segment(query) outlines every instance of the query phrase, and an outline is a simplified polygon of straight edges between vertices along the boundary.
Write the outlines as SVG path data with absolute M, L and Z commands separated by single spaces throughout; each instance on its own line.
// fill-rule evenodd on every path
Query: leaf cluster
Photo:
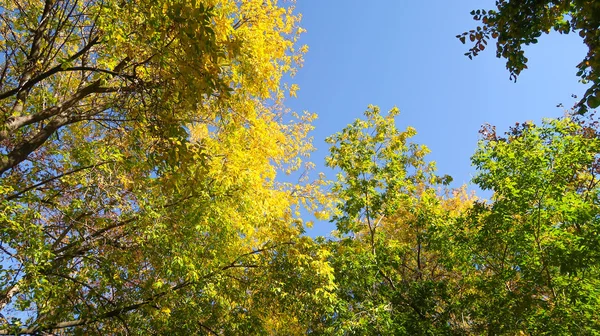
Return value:
M 561 34 L 577 33 L 581 37 L 588 48 L 588 53 L 577 66 L 577 74 L 583 83 L 591 83 L 589 87 L 575 107 L 578 113 L 584 114 L 589 108 L 593 109 L 600 106 L 600 46 L 598 42 L 600 38 L 600 7 L 596 1 L 580 0 L 554 0 L 546 1 L 524 0 L 501 0 L 496 2 L 496 8 L 488 10 L 473 10 L 471 14 L 474 20 L 482 22 L 476 28 L 456 36 L 464 44 L 469 40 L 473 45 L 465 55 L 471 58 L 477 55 L 486 48 L 489 40 L 496 39 L 496 56 L 507 60 L 506 67 L 509 71 L 511 80 L 516 80 L 521 71 L 527 68 L 527 59 L 523 46 L 537 43 L 542 34 L 555 31 Z

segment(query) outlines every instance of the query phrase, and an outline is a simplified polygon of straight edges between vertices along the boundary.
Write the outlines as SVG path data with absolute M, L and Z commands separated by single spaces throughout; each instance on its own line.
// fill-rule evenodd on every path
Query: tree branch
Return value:
M 30 186 L 9 196 L 8 195 L 4 200 L 9 201 L 19 197 L 25 193 L 29 191 L 37 188 L 51 182 L 66 176 L 71 175 L 86 169 L 95 168 L 106 164 L 116 162 L 114 161 L 106 161 L 95 164 L 81 167 L 80 167 L 70 171 L 57 175 L 52 177 Z
M 10 302 L 13 296 L 17 294 L 20 290 L 19 282 L 16 282 L 5 294 L 4 293 L 0 299 L 0 311 Z
M 96 93 L 109 93 L 134 90 L 134 87 L 102 87 L 100 79 L 82 89 L 77 92 L 61 105 L 49 108 L 31 117 L 38 120 L 42 120 L 51 116 L 55 116 L 45 127 L 34 135 L 25 140 L 8 154 L 0 159 L 0 176 L 9 169 L 11 169 L 23 161 L 34 151 L 38 148 L 53 134 L 63 126 L 79 121 L 76 116 L 69 116 L 66 112 L 87 96 Z
M 0 100 L 7 98 L 16 94 L 22 91 L 27 90 L 34 86 L 34 85 L 47 78 L 61 71 L 64 71 L 70 68 L 62 68 L 62 64 L 59 64 L 47 71 L 33 78 L 29 79 L 19 86 L 17 87 L 2 93 L 0 93 Z M 91 49 L 94 45 L 99 44 L 99 39 L 100 38 L 96 37 L 82 49 L 73 55 L 69 57 L 66 61 L 67 63 L 73 61 L 81 56 Z
M 34 72 L 36 64 L 40 56 L 41 41 L 47 26 L 51 9 L 53 5 L 53 0 L 46 0 L 39 24 L 33 33 L 33 38 L 29 53 L 27 56 L 27 64 L 23 72 L 19 81 L 19 86 L 13 94 L 17 94 L 17 98 L 13 107 L 13 115 L 20 115 L 30 90 L 23 88 L 23 84 L 29 81 Z

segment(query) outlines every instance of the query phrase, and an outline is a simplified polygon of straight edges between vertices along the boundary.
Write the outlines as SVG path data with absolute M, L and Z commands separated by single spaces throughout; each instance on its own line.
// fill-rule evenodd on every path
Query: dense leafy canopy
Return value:
M 493 203 L 477 203 L 464 228 L 464 238 L 472 247 L 471 259 L 478 269 L 471 281 L 481 292 L 474 297 L 474 307 L 494 312 L 490 314 L 471 314 L 493 334 L 507 334 L 518 330 L 530 334 L 596 334 L 600 327 L 596 312 L 599 308 L 598 237 L 600 231 L 598 175 L 600 142 L 597 132 L 586 122 L 565 118 L 558 120 L 547 120 L 540 127 L 529 123 L 517 124 L 503 137 L 498 137 L 492 127 L 482 129 L 483 138 L 473 160 L 480 172 L 474 181 L 482 188 L 494 190 Z
M 66 328 L 83 333 L 138 333 L 167 330 L 249 333 L 275 327 L 272 314 L 285 314 L 292 321 L 300 311 L 274 302 L 271 312 L 253 309 L 250 294 L 265 297 L 261 305 L 273 300 L 273 291 L 288 291 L 273 285 L 268 268 L 281 272 L 279 255 L 291 265 L 317 267 L 320 258 L 310 250 L 311 243 L 298 238 L 304 227 L 293 211 L 297 205 L 310 203 L 317 198 L 316 185 L 289 185 L 275 181 L 276 171 L 300 169 L 302 156 L 312 149 L 307 135 L 313 115 L 292 115 L 281 105 L 285 93 L 294 90 L 281 85 L 282 77 L 295 71 L 305 49 L 296 47 L 296 37 L 302 32 L 292 8 L 262 1 L 44 1 L 2 1 L 0 117 L 0 235 L 2 244 L 0 275 L 0 333 L 34 333 Z M 329 287 L 329 279 L 325 271 L 322 278 L 312 277 L 313 283 Z M 306 292 L 308 302 L 319 295 Z
M 490 201 L 479 199 L 465 187 L 452 188 L 450 176 L 438 176 L 425 146 L 411 142 L 415 128 L 398 129 L 398 108 L 382 114 L 377 106 L 370 106 L 363 116 L 326 140 L 331 146 L 326 165 L 338 173 L 334 181 L 301 177 L 297 183 L 282 182 L 278 175 L 312 167 L 303 161 L 313 149 L 309 135 L 315 115 L 291 113 L 284 105 L 284 96 L 296 94 L 297 86 L 284 82 L 301 64 L 306 47 L 296 45 L 302 30 L 292 4 L 261 0 L 47 1 L 0 0 L 0 330 L 0 334 L 39 334 L 374 335 L 591 335 L 600 333 L 600 186 L 600 130 L 593 115 L 517 124 L 501 136 L 492 125 L 484 125 L 472 162 L 478 171 L 473 183 L 493 193 Z M 534 42 L 540 32 L 553 28 L 561 32 L 580 30 L 590 50 L 579 75 L 594 84 L 583 100 L 593 108 L 600 83 L 596 75 L 597 5 L 590 1 L 554 2 L 498 1 L 498 11 L 473 12 L 486 26 L 460 37 L 477 43 L 470 56 L 484 49 L 488 38 L 498 38 L 499 55 L 507 58 L 514 77 L 526 66 L 520 44 Z M 308 213 L 337 226 L 330 238 L 304 236 Z
M 537 43 L 540 36 L 553 30 L 563 34 L 567 34 L 573 32 L 579 34 L 588 48 L 588 52 L 584 59 L 577 65 L 578 70 L 577 74 L 583 82 L 592 84 L 577 105 L 577 112 L 584 113 L 588 108 L 597 108 L 600 104 L 600 5 L 597 1 L 589 0 L 500 0 L 495 2 L 497 8 L 488 10 L 482 9 L 472 11 L 473 18 L 482 24 L 476 28 L 457 36 L 464 44 L 468 39 L 474 44 L 466 55 L 470 58 L 476 56 L 487 47 L 489 39 L 496 39 L 496 55 L 507 60 L 506 66 L 510 73 L 510 78 L 515 80 L 522 70 L 527 68 L 526 64 L 528 60 L 522 47 L 528 45 Z
M 492 126 L 482 128 L 479 148 L 472 159 L 479 172 L 474 181 L 480 188 L 494 191 L 491 201 L 481 201 L 461 189 L 455 190 L 444 187 L 445 178 L 436 177 L 432 164 L 424 162 L 425 147 L 408 143 L 415 129 L 399 132 L 394 125 L 395 109 L 383 118 L 375 106 L 366 111 L 366 120 L 359 120 L 328 140 L 333 144 L 328 164 L 341 170 L 334 188 L 340 200 L 337 214 L 333 217 L 339 232 L 338 239 L 328 242 L 337 286 L 336 315 L 331 318 L 330 334 L 387 335 L 491 334 L 496 335 L 532 334 L 593 334 L 600 330 L 600 321 L 595 312 L 600 309 L 599 274 L 600 218 L 598 176 L 600 172 L 600 141 L 595 120 L 566 118 L 546 121 L 539 126 L 529 123 L 515 125 L 504 137 L 498 136 Z
M 338 288 L 337 316 L 332 319 L 333 334 L 382 335 L 398 335 L 443 334 L 451 331 L 455 322 L 452 304 L 457 274 L 443 264 L 442 232 L 457 219 L 452 207 L 466 209 L 468 197 L 460 199 L 460 191 L 449 192 L 457 203 L 451 206 L 440 190 L 441 182 L 448 182 L 449 177 L 440 178 L 435 175 L 433 163 L 426 163 L 424 157 L 429 151 L 426 147 L 408 142 L 417 133 L 410 127 L 400 132 L 394 124 L 398 109 L 391 110 L 387 116 L 381 116 L 377 107 L 370 107 L 365 114 L 366 120 L 358 120 L 327 140 L 333 145 L 327 164 L 341 170 L 334 188 L 340 199 L 339 211 L 333 218 L 338 228 L 339 240 L 329 242 Z

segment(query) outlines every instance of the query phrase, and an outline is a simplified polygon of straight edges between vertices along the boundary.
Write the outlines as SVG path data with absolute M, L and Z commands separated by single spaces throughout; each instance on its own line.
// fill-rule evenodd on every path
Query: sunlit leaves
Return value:
M 597 43 L 600 32 L 600 19 L 597 14 L 598 7 L 594 1 L 543 1 L 521 0 L 503 0 L 496 2 L 496 10 L 474 10 L 470 13 L 475 21 L 480 21 L 481 25 L 470 31 L 456 36 L 462 43 L 466 43 L 467 36 L 473 45 L 465 55 L 471 58 L 477 55 L 484 50 L 490 40 L 496 40 L 496 56 L 507 60 L 506 66 L 510 73 L 510 79 L 515 81 L 522 70 L 526 69 L 528 60 L 522 47 L 528 45 L 537 43 L 540 36 L 553 30 L 562 34 L 577 32 L 589 49 L 586 56 L 577 66 L 578 70 L 577 74 L 583 83 L 592 83 L 576 106 L 578 113 L 585 113 L 588 108 L 596 108 L 600 103 L 597 98 L 600 91 L 600 50 Z
M 453 307 L 458 296 L 460 275 L 445 266 L 453 263 L 443 261 L 456 249 L 449 240 L 459 217 L 470 207 L 471 199 L 461 191 L 444 191 L 441 182 L 450 182 L 450 177 L 439 178 L 435 175 L 433 163 L 426 162 L 427 147 L 409 142 L 416 132 L 411 126 L 404 131 L 397 130 L 396 121 L 399 111 L 394 107 L 387 116 L 381 115 L 378 107 L 370 106 L 363 119 L 357 120 L 326 140 L 332 144 L 327 164 L 340 170 L 334 189 L 340 200 L 338 211 L 333 218 L 338 230 L 339 240 L 328 242 L 327 246 L 332 250 L 331 262 L 335 270 L 338 300 L 335 306 L 335 314 L 328 323 L 332 334 L 432 334 L 449 332 L 456 323 Z
M 295 247 L 305 226 L 295 213 L 302 207 L 324 212 L 323 180 L 284 184 L 276 181 L 277 173 L 299 171 L 312 146 L 309 135 L 314 114 L 290 114 L 282 99 L 298 87 L 281 81 L 300 67 L 305 47 L 296 46 L 302 30 L 292 4 L 258 0 L 222 0 L 190 1 L 166 0 L 134 2 L 100 1 L 2 2 L 4 25 L 0 37 L 2 85 L 0 89 L 0 162 L 2 209 L 3 278 L 0 305 L 3 314 L 14 308 L 33 310 L 32 319 L 21 321 L 24 333 L 64 328 L 62 322 L 72 323 L 79 333 L 124 333 L 149 331 L 215 332 L 225 330 L 247 334 L 264 331 L 272 317 L 246 311 L 263 304 L 255 293 L 268 291 L 273 265 L 289 251 L 296 251 L 287 258 L 291 270 L 298 262 L 308 273 L 318 270 L 310 284 L 299 283 L 288 291 L 318 291 L 323 298 L 331 287 L 331 274 L 320 253 L 308 244 Z M 278 295 L 263 303 L 278 306 Z M 0 330 L 10 327 L 2 320 Z
M 480 171 L 475 180 L 482 188 L 494 190 L 493 203 L 479 203 L 465 229 L 465 244 L 473 244 L 471 257 L 476 268 L 472 281 L 482 292 L 478 295 L 485 310 L 495 307 L 495 314 L 481 315 L 482 320 L 472 322 L 484 330 L 495 333 L 510 333 L 518 331 L 537 333 L 587 333 L 598 328 L 598 320 L 590 313 L 598 308 L 597 290 L 591 290 L 598 285 L 598 256 L 596 252 L 598 228 L 598 193 L 596 180 L 600 142 L 587 123 L 565 118 L 557 120 L 548 120 L 538 127 L 531 123 L 517 124 L 502 138 L 487 130 L 472 161 Z

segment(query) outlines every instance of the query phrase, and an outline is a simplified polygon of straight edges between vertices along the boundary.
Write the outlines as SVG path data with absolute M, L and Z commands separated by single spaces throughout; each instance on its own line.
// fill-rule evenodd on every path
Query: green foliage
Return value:
M 521 46 L 537 43 L 540 36 L 553 30 L 563 34 L 574 32 L 579 34 L 588 48 L 588 52 L 584 59 L 577 65 L 578 70 L 577 74 L 583 83 L 591 83 L 590 87 L 576 106 L 578 113 L 585 113 L 588 108 L 597 108 L 600 104 L 600 35 L 600 5 L 597 1 L 581 0 L 540 1 L 534 0 L 501 0 L 496 2 L 497 8 L 492 10 L 475 10 L 470 13 L 476 21 L 481 21 L 481 25 L 474 29 L 457 36 L 465 44 L 468 38 L 474 44 L 466 55 L 470 58 L 476 56 L 486 48 L 490 39 L 496 39 L 496 55 L 507 60 L 506 66 L 510 73 L 510 79 L 516 80 L 521 71 L 527 68 L 527 60 Z
M 395 109 L 387 116 L 381 116 L 377 107 L 370 107 L 363 120 L 358 120 L 328 139 L 332 146 L 328 164 L 340 170 L 334 190 L 341 200 L 333 220 L 338 227 L 339 237 L 322 245 L 329 250 L 337 288 L 333 314 L 325 320 L 327 334 L 388 335 L 492 334 L 497 335 L 530 334 L 534 335 L 595 334 L 600 328 L 595 312 L 599 309 L 599 206 L 598 174 L 600 170 L 600 141 L 595 120 L 565 118 L 545 121 L 540 127 L 530 123 L 518 124 L 501 138 L 489 124 L 481 130 L 482 139 L 472 161 L 479 171 L 474 180 L 480 188 L 494 191 L 491 202 L 478 201 L 463 190 L 445 189 L 433 172 L 433 166 L 424 162 L 426 148 L 408 143 L 415 130 L 399 132 L 394 125 Z
M 378 107 L 371 106 L 365 113 L 365 120 L 357 120 L 342 131 L 326 140 L 332 144 L 327 162 L 330 167 L 341 169 L 333 189 L 341 201 L 333 218 L 339 233 L 339 239 L 328 243 L 337 286 L 337 301 L 335 314 L 330 321 L 330 334 L 383 335 L 436 335 L 450 332 L 453 319 L 451 303 L 454 282 L 447 279 L 457 276 L 440 263 L 441 254 L 447 243 L 443 242 L 441 233 L 447 221 L 452 221 L 453 215 L 444 206 L 444 201 L 439 194 L 442 180 L 449 181 L 449 177 L 439 178 L 434 174 L 434 164 L 425 162 L 426 147 L 408 142 L 416 133 L 412 127 L 400 132 L 394 124 L 399 111 L 394 107 L 387 116 L 380 115 Z
M 308 135 L 314 116 L 287 113 L 282 100 L 291 90 L 280 80 L 300 66 L 305 47 L 297 48 L 296 41 L 302 30 L 292 6 L 259 0 L 147 1 L 10 1 L 0 1 L 3 22 L 0 31 L 0 254 L 0 334 L 39 334 L 53 331 L 78 334 L 219 333 L 248 334 L 276 332 L 310 319 L 299 307 L 326 301 L 332 277 L 321 255 L 301 236 L 303 225 L 296 207 L 318 203 L 322 196 L 318 184 L 287 184 L 275 182 L 278 171 L 295 171 L 312 148 Z M 301 297 L 289 306 L 283 306 L 284 297 L 273 292 L 276 288 L 289 297 Z M 287 314 L 289 323 L 282 326 L 273 322 L 275 314 Z M 302 266 L 310 281 L 290 275 Z M 270 311 L 256 309 L 264 304 L 273 307 Z M 274 286 L 275 281 L 286 284 L 287 288 Z
M 464 242 L 470 245 L 470 259 L 475 268 L 471 271 L 470 280 L 477 292 L 472 299 L 475 310 L 470 313 L 474 330 L 495 334 L 522 332 L 530 334 L 593 334 L 599 332 L 600 322 L 595 313 L 599 308 L 599 303 L 598 235 L 600 228 L 597 178 L 599 159 L 600 141 L 593 128 L 583 122 L 579 123 L 569 118 L 557 120 L 546 120 L 540 127 L 530 123 L 518 124 L 503 137 L 498 137 L 492 127 L 482 129 L 483 138 L 472 161 L 480 171 L 474 180 L 481 188 L 494 190 L 493 203 L 478 203 L 465 225 L 463 235 Z
M 331 146 L 326 165 L 339 173 L 330 191 L 324 178 L 308 183 L 280 183 L 276 174 L 296 171 L 313 148 L 308 133 L 315 115 L 289 113 L 283 104 L 285 94 L 294 95 L 298 87 L 281 82 L 301 64 L 306 47 L 296 48 L 299 18 L 291 6 L 263 0 L 53 1 L 1 1 L 3 26 L 0 30 L 0 215 L 0 334 L 64 334 L 363 335 L 590 335 L 599 333 L 600 285 L 600 191 L 598 186 L 600 139 L 596 120 L 569 118 L 516 125 L 502 137 L 487 125 L 472 161 L 479 172 L 473 181 L 482 189 L 494 191 L 491 201 L 479 201 L 464 188 L 452 189 L 450 176 L 436 176 L 434 163 L 426 161 L 427 147 L 410 142 L 416 130 L 396 128 L 397 108 L 384 115 L 372 105 L 363 116 L 326 140 Z M 470 58 L 485 48 L 488 38 L 498 38 L 498 56 L 505 57 L 513 79 L 527 66 L 520 45 L 537 42 L 540 33 L 553 29 L 563 33 L 578 30 L 591 51 L 579 66 L 582 79 L 593 83 L 578 108 L 599 106 L 600 83 L 597 55 L 598 5 L 591 1 L 498 1 L 498 11 L 473 11 L 473 15 L 485 25 L 458 37 L 475 43 Z M 302 208 L 335 223 L 334 239 L 304 237 Z
M 404 133 L 397 130 L 394 123 L 394 117 L 399 113 L 398 109 L 392 109 L 386 117 L 381 116 L 377 107 L 371 106 L 365 113 L 366 120 L 357 120 L 339 133 L 330 137 L 325 141 L 334 145 L 330 149 L 331 154 L 327 159 L 327 166 L 340 169 L 342 173 L 338 175 L 338 181 L 333 190 L 339 192 L 340 198 L 343 202 L 340 207 L 341 214 L 334 217 L 341 233 L 357 232 L 362 230 L 360 219 L 365 218 L 370 230 L 375 230 L 378 224 L 370 222 L 379 220 L 382 216 L 391 215 L 400 205 L 401 199 L 415 189 L 418 184 L 433 177 L 426 175 L 431 167 L 426 167 L 422 159 L 429 152 L 426 147 L 407 143 L 408 139 L 416 134 L 415 130 L 409 127 Z

